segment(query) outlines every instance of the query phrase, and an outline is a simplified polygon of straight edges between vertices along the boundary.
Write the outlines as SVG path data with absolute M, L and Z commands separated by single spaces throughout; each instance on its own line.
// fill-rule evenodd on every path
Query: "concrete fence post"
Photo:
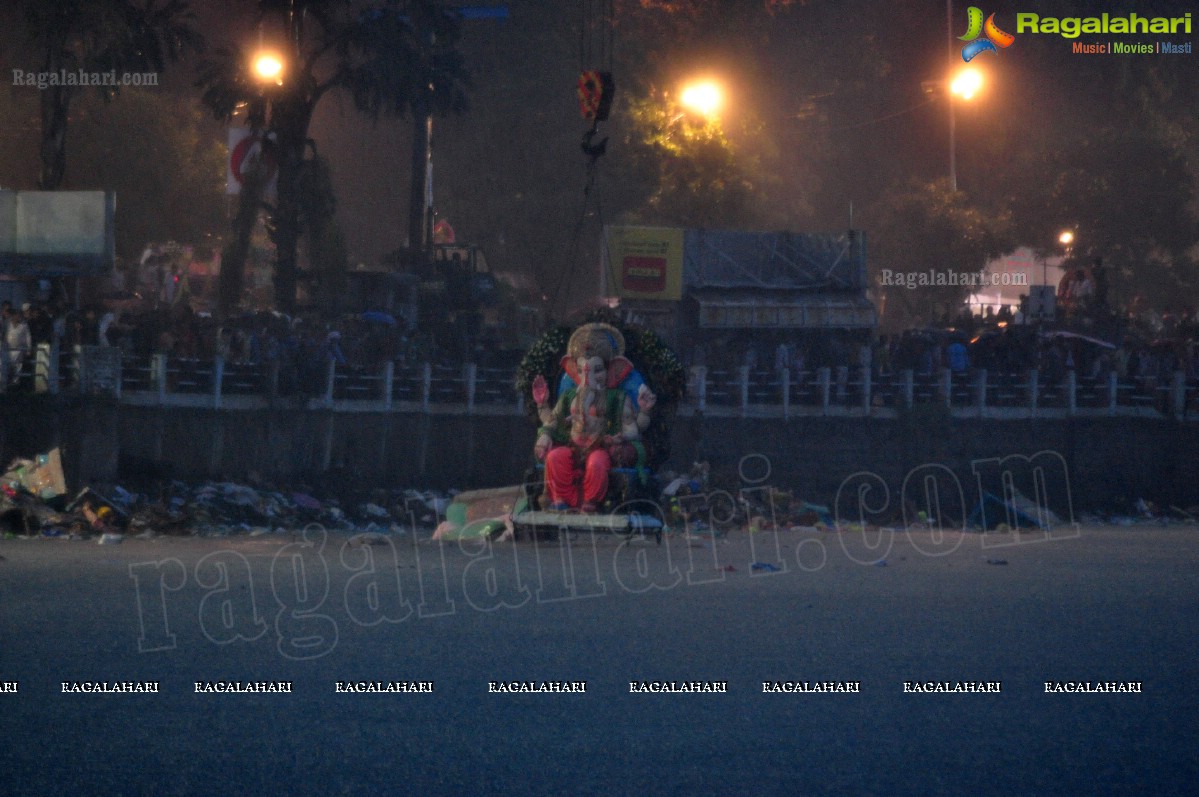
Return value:
M 53 365 L 52 361 L 54 352 L 52 344 L 44 343 L 36 346 L 35 351 L 33 387 L 35 393 L 50 393 L 57 392 L 55 384 L 56 380 L 53 375 Z
M 1184 371 L 1178 370 L 1173 373 L 1173 377 L 1171 393 L 1171 406 L 1172 416 L 1176 419 L 1180 420 L 1184 418 L 1186 413 L 1186 375 Z
M 465 396 L 468 414 L 473 414 L 475 403 L 475 397 L 477 381 L 477 364 L 473 363 L 467 363 L 464 367 Z
M 156 400 L 159 405 L 166 404 L 167 382 L 167 370 L 168 358 L 165 353 L 158 352 L 151 356 L 151 375 L 156 395 Z
M 739 395 L 740 393 L 739 404 L 741 413 L 743 416 L 747 414 L 749 399 L 749 390 L 750 368 L 746 365 L 741 365 L 738 370 Z
M 790 414 L 790 368 L 783 368 L 778 372 L 781 383 L 781 397 L 782 411 L 784 419 L 789 418 Z
M 381 393 L 380 399 L 385 410 L 389 410 L 392 408 L 395 362 L 388 360 L 383 366 Z
M 61 343 L 58 337 L 54 337 L 51 342 L 50 347 L 49 380 L 50 378 L 49 391 L 52 395 L 56 395 L 60 392 L 62 383 L 61 374 Z
M 822 414 L 827 416 L 830 412 L 831 384 L 831 369 L 825 366 L 818 369 L 818 378 L 821 400 Z
M 987 404 L 988 371 L 984 368 L 979 368 L 976 373 L 975 394 L 975 404 L 980 418 L 984 416 Z
M 323 406 L 327 408 L 332 407 L 333 403 L 336 374 L 336 360 L 331 358 L 328 362 L 326 373 L 324 396 L 322 400 Z
M 1037 414 L 1039 398 L 1039 370 L 1034 368 L 1028 372 L 1028 390 L 1027 401 L 1030 414 L 1034 416 Z
M 1107 402 L 1109 415 L 1115 415 L 1117 411 L 1118 397 L 1118 375 L 1114 370 L 1108 372 L 1108 400 Z
M 421 408 L 422 412 L 428 412 L 430 403 L 432 379 L 432 364 L 427 362 L 422 364 L 422 373 L 421 378 L 422 382 L 421 393 Z
M 1077 411 L 1077 375 L 1075 369 L 1070 369 L 1067 373 L 1066 383 L 1067 389 L 1067 409 L 1069 415 L 1075 415 Z
M 219 354 L 214 356 L 213 362 L 212 383 L 212 401 L 214 409 L 220 409 L 224 368 L 224 358 Z
M 707 376 L 707 366 L 693 366 L 692 371 L 694 376 L 694 380 L 696 395 L 696 409 L 701 413 L 706 410 Z
M 911 369 L 904 369 L 901 373 L 901 380 L 902 402 L 904 408 L 910 410 L 914 405 L 914 371 Z

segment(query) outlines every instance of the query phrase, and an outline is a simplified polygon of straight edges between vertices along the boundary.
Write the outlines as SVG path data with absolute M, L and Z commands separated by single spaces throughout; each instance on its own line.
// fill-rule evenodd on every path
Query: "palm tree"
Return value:
M 189 25 L 194 17 L 186 0 L 169 0 L 160 7 L 152 0 L 139 3 L 132 0 L 20 0 L 26 29 L 40 60 L 39 67 L 44 74 L 55 77 L 40 94 L 41 138 L 40 152 L 41 168 L 39 187 L 43 190 L 55 190 L 62 184 L 66 169 L 66 139 L 71 101 L 83 88 L 79 75 L 110 75 L 117 79 L 95 87 L 106 101 L 118 94 L 123 73 L 162 73 L 168 61 L 176 61 L 188 50 L 199 51 L 203 45 L 202 37 Z
M 301 192 L 316 152 L 307 132 L 316 106 L 329 91 L 346 91 L 359 111 L 373 118 L 464 111 L 467 77 L 461 56 L 456 52 L 460 21 L 434 0 L 386 2 L 365 8 L 342 0 L 258 0 L 260 19 L 285 19 L 288 35 L 287 70 L 279 85 L 262 86 L 252 77 L 250 59 L 236 49 L 221 50 L 202 66 L 199 84 L 203 89 L 203 101 L 220 121 L 230 121 L 244 106 L 250 126 L 266 128 L 271 134 L 278 171 L 277 198 L 270 210 L 270 235 L 276 246 L 274 289 L 276 309 L 288 313 L 294 312 L 298 279 L 297 246 L 303 224 Z M 222 267 L 241 268 L 243 263 L 223 263 Z

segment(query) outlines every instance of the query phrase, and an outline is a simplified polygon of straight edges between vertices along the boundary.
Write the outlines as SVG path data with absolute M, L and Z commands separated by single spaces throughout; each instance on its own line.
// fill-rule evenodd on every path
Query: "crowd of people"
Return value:
M 208 313 L 196 313 L 184 302 L 156 310 L 124 309 L 118 306 L 88 305 L 76 311 L 51 302 L 30 302 L 18 307 L 6 301 L 2 310 L 4 333 L 2 348 L 11 390 L 31 383 L 32 360 L 39 345 L 55 343 L 66 361 L 76 346 L 109 346 L 119 348 L 127 359 L 146 361 L 157 353 L 179 361 L 210 361 L 218 355 L 231 364 L 261 365 L 264 373 L 277 362 L 283 391 L 323 386 L 328 362 L 375 373 L 388 361 L 401 368 L 427 362 L 451 366 L 462 362 L 460 341 L 448 346 L 419 330 L 409 331 L 398 321 L 382 313 L 349 314 L 334 318 L 313 314 L 291 317 L 274 312 L 249 313 L 221 322 Z M 472 360 L 481 365 L 513 365 L 482 336 L 474 345 Z
M 869 368 L 876 379 L 885 380 L 907 369 L 923 376 L 947 368 L 958 375 L 980 367 L 994 373 L 1016 373 L 1038 368 L 1047 380 L 1060 380 L 1069 370 L 1092 379 L 1114 371 L 1120 379 L 1159 377 L 1181 370 L 1190 381 L 1199 378 L 1199 323 L 1194 314 L 1147 315 L 1138 323 L 1125 323 L 1117 330 L 1067 332 L 1060 327 L 1023 324 L 1007 309 L 979 316 L 965 313 L 936 327 L 906 330 L 896 334 L 876 334 L 869 330 L 742 330 L 729 332 L 679 351 L 685 365 L 732 372 L 745 365 L 753 372 L 810 373 L 821 367 Z M 29 302 L 17 307 L 8 301 L 2 303 L 4 359 L 11 389 L 28 380 L 33 353 L 39 345 L 56 342 L 63 353 L 86 345 L 117 346 L 129 357 L 147 359 L 154 353 L 182 360 L 210 360 L 219 354 L 227 363 L 278 364 L 284 384 L 322 383 L 328 361 L 373 372 L 389 361 L 400 367 L 428 362 L 453 365 L 462 363 L 461 347 L 438 347 L 437 341 L 379 314 L 352 315 L 334 319 L 311 316 L 290 317 L 274 312 L 250 313 L 223 323 L 209 315 L 194 312 L 185 303 L 146 312 L 92 304 L 76 311 L 52 302 Z M 469 358 L 479 365 L 501 365 L 492 346 L 480 339 Z
M 706 344 L 695 344 L 684 355 L 686 365 L 703 365 L 711 371 L 734 372 L 745 366 L 753 374 L 776 373 L 786 368 L 795 380 L 797 374 L 811 374 L 821 368 L 869 369 L 875 380 L 884 381 L 908 370 L 921 377 L 947 369 L 958 376 L 982 368 L 993 374 L 1015 374 L 1037 369 L 1048 384 L 1058 383 L 1071 370 L 1080 378 L 1099 379 L 1114 371 L 1119 379 L 1166 379 L 1181 370 L 1189 382 L 1199 378 L 1199 323 L 1193 315 L 1149 316 L 1137 324 L 1125 324 L 1114 334 L 1107 328 L 1102 334 L 1092 329 L 1072 330 L 1068 324 L 1042 326 L 1016 323 L 1006 314 L 971 315 L 967 313 L 938 326 L 904 330 L 898 333 L 874 334 L 870 331 L 834 330 L 817 332 L 747 331 L 724 334 Z

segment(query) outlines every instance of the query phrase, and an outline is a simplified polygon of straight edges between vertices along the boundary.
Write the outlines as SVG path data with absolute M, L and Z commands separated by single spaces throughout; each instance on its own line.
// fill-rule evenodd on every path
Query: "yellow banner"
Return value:
M 684 229 L 678 228 L 625 227 L 610 227 L 607 231 L 608 274 L 605 284 L 610 295 L 631 299 L 680 300 L 682 288 Z

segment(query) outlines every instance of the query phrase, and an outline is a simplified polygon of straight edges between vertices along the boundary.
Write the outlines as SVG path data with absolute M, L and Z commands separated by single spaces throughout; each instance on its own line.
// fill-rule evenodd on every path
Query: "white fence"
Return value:
M 23 393 L 106 395 L 130 404 L 240 409 L 285 406 L 343 411 L 412 411 L 457 414 L 522 414 L 524 400 L 516 394 L 512 369 L 387 362 L 374 370 L 327 361 L 282 368 L 278 363 L 246 363 L 179 358 L 158 354 L 145 358 L 123 355 L 113 347 L 79 347 L 63 356 L 54 347 L 42 344 L 15 367 L 6 350 L 0 358 L 0 391 Z M 687 394 L 679 413 L 715 416 L 776 417 L 824 415 L 891 417 L 923 405 L 941 405 L 957 417 L 1048 417 L 1136 415 L 1193 421 L 1199 418 L 1199 382 L 1178 371 L 1163 376 L 1118 378 L 1115 372 L 1088 377 L 1069 369 L 1054 376 L 1034 370 L 1020 373 L 991 373 L 982 369 L 918 373 L 908 370 L 882 375 L 858 368 L 821 368 L 800 372 L 741 369 L 726 371 L 696 367 L 689 370 Z

